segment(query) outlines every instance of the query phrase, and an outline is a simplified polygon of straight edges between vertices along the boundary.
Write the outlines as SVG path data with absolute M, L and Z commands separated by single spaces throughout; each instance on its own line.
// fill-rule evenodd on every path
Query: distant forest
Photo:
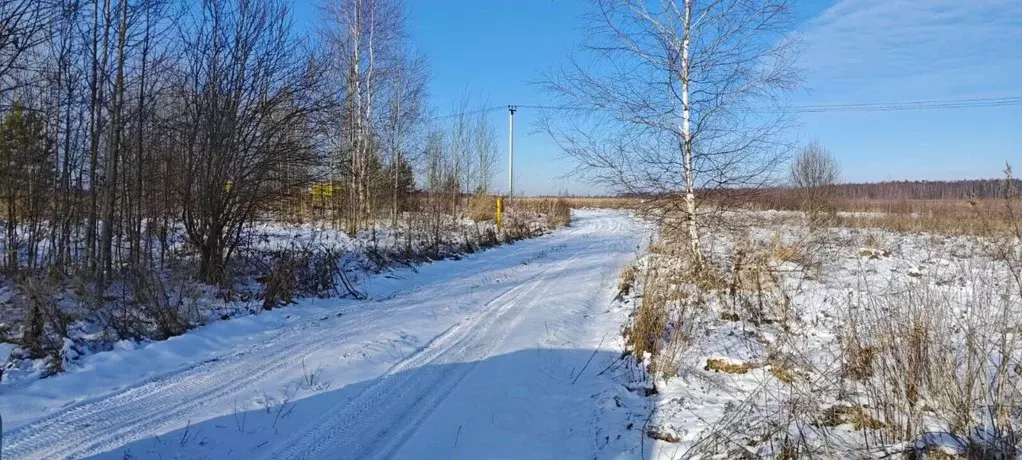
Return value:
M 1006 189 L 1006 179 L 985 179 L 981 180 L 932 181 L 896 181 L 869 183 L 850 183 L 835 185 L 837 196 L 847 199 L 871 199 L 894 200 L 917 199 L 979 199 L 1004 197 Z M 1013 179 L 1014 192 L 1022 191 L 1022 179 Z
M 913 181 L 892 181 L 865 183 L 842 183 L 834 186 L 835 196 L 840 199 L 859 200 L 957 200 L 1001 198 L 1005 196 L 1006 188 L 1006 179 L 993 179 L 938 181 L 919 180 Z M 763 201 L 779 205 L 786 200 L 786 187 L 755 189 L 705 190 L 706 196 L 719 195 L 732 198 L 739 197 L 746 200 Z M 1022 192 L 1022 179 L 1012 179 L 1012 193 L 1016 195 Z M 615 195 L 620 198 L 648 198 L 649 195 L 633 193 Z

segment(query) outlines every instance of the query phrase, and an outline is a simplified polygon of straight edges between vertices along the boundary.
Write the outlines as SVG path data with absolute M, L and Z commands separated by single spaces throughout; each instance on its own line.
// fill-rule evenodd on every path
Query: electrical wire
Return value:
M 795 106 L 788 108 L 788 111 L 800 113 L 851 112 L 886 111 L 921 110 L 959 108 L 988 107 L 996 107 L 1022 105 L 1022 96 L 1010 96 L 1008 97 L 986 98 L 974 98 L 947 100 L 932 100 L 897 102 L 876 102 Z
M 769 109 L 768 112 L 803 113 L 869 112 L 877 112 L 944 109 L 1001 107 L 1022 105 L 1022 96 L 1006 96 L 1008 97 L 955 99 L 943 100 L 927 100 L 896 102 L 875 102 L 792 106 L 787 108 L 779 109 Z M 594 111 L 598 109 L 586 107 L 531 104 L 519 104 L 514 106 L 518 108 L 544 110 L 583 111 Z M 481 114 L 509 108 L 503 105 L 483 108 L 471 111 L 454 113 L 431 118 L 430 120 L 441 120 L 459 116 Z
M 432 121 L 439 120 L 463 116 L 487 113 L 497 110 L 506 109 L 508 106 L 495 106 L 478 109 L 470 111 L 462 112 L 457 112 L 430 118 L 427 120 Z

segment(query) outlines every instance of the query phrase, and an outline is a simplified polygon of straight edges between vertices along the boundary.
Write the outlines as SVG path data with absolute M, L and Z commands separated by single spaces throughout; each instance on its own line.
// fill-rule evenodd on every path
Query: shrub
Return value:
M 852 386 L 862 393 L 874 417 L 882 423 L 879 442 L 913 441 L 926 450 L 934 430 L 959 444 L 962 452 L 979 450 L 986 453 L 977 457 L 970 453 L 968 458 L 1005 458 L 1006 445 L 1014 445 L 1022 423 L 1016 408 L 1022 392 L 1022 368 L 1014 364 L 1022 345 L 1018 338 L 1020 302 L 1016 296 L 1004 295 L 1004 280 L 993 278 L 995 271 L 983 271 L 983 276 L 972 280 L 973 286 L 961 294 L 951 294 L 928 283 L 920 283 L 881 293 L 865 292 L 862 301 L 850 308 L 847 320 L 842 368 L 845 376 L 858 381 Z
M 834 186 L 838 179 L 840 172 L 840 168 L 836 160 L 824 146 L 814 141 L 805 147 L 795 158 L 791 166 L 790 175 L 792 191 L 795 195 L 795 200 L 806 214 L 810 225 L 815 226 L 829 224 L 836 213 L 836 209 L 833 203 L 834 199 Z
M 60 287 L 41 274 L 37 273 L 24 275 L 16 280 L 15 285 L 16 294 L 14 298 L 14 309 L 25 312 L 24 328 L 22 332 L 21 345 L 33 359 L 56 354 L 59 357 L 59 352 L 63 345 L 63 339 L 67 334 L 72 317 L 61 310 L 58 304 L 60 297 L 58 293 Z
M 550 204 L 547 213 L 548 222 L 552 227 L 569 226 L 571 222 L 571 207 L 567 200 L 563 199 L 557 199 Z
M 293 252 L 281 252 L 274 257 L 269 272 L 258 279 L 262 286 L 263 308 L 267 310 L 290 304 L 294 301 L 298 288 L 298 278 L 297 274 L 300 264 L 307 261 L 307 257 L 297 257 Z
M 355 298 L 362 298 L 362 294 L 356 289 L 344 270 L 345 257 L 343 251 L 327 247 L 314 248 L 305 246 L 292 245 L 286 249 L 271 253 L 269 266 L 264 275 L 257 279 L 262 286 L 263 308 L 268 310 L 293 303 L 297 298 L 305 296 L 349 295 Z M 371 250 L 367 254 L 373 259 L 377 269 L 386 266 L 386 256 Z
M 198 298 L 202 295 L 195 281 L 171 276 L 167 278 L 151 271 L 133 273 L 128 279 L 132 296 L 137 312 L 126 311 L 114 318 L 121 335 L 136 338 L 150 337 L 157 340 L 161 340 L 182 334 L 192 327 L 201 323 L 203 319 L 199 310 Z
M 477 193 L 470 198 L 469 211 L 469 216 L 472 221 L 480 222 L 495 221 L 496 215 L 496 198 L 482 193 Z

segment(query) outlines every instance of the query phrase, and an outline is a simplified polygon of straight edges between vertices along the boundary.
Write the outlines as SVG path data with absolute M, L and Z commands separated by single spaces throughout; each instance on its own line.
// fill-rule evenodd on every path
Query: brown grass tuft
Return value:
M 834 405 L 824 410 L 819 423 L 822 426 L 831 427 L 835 427 L 846 424 L 851 424 L 855 430 L 862 430 L 864 429 L 875 430 L 883 429 L 885 424 L 869 415 L 861 405 Z
M 707 360 L 704 370 L 710 371 L 721 372 L 729 374 L 745 374 L 753 367 L 746 363 L 732 363 L 724 359 L 714 359 L 712 358 Z

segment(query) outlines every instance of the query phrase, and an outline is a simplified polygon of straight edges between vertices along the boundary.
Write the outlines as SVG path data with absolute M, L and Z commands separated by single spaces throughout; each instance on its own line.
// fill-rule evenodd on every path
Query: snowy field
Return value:
M 644 383 L 654 388 L 655 409 L 644 430 L 653 444 L 647 458 L 881 458 L 922 453 L 928 456 L 1004 451 L 999 439 L 1015 439 L 1010 430 L 1018 426 L 1017 402 L 1022 398 L 1022 337 L 1018 334 L 1022 308 L 1019 276 L 1019 240 L 901 233 L 870 229 L 834 228 L 813 229 L 788 215 L 761 213 L 743 216 L 751 230 L 705 234 L 708 256 L 722 272 L 702 279 L 682 275 L 668 280 L 670 317 L 660 361 L 644 356 L 646 367 L 670 368 L 669 376 Z M 634 265 L 639 274 L 659 270 L 676 274 L 690 267 L 661 243 Z M 654 298 L 647 285 L 646 299 Z
M 213 323 L 162 342 L 126 342 L 112 350 L 83 356 L 63 374 L 44 379 L 23 379 L 0 387 L 4 458 L 197 459 L 529 458 L 666 459 L 707 458 L 881 458 L 912 452 L 962 454 L 999 436 L 1015 422 L 1016 412 L 984 414 L 975 407 L 1009 407 L 1022 397 L 1022 346 L 1018 240 L 807 226 L 796 213 L 735 213 L 739 230 L 708 231 L 702 236 L 711 272 L 695 270 L 678 249 L 677 235 L 656 231 L 626 212 L 576 209 L 571 227 L 464 257 L 387 271 L 360 281 L 368 299 L 306 299 L 288 307 Z M 654 338 L 661 348 L 635 356 L 634 347 L 649 305 L 663 306 L 667 320 Z
M 611 369 L 621 352 L 620 329 L 630 311 L 614 301 L 619 270 L 641 253 L 648 227 L 624 212 L 576 211 L 571 228 L 464 257 L 390 272 L 365 281 L 369 300 L 308 299 L 290 307 L 214 323 L 168 340 L 88 355 L 78 366 L 54 377 L 6 387 L 0 395 L 4 459 L 99 458 L 333 458 L 610 458 L 638 456 L 644 401 L 622 387 Z

